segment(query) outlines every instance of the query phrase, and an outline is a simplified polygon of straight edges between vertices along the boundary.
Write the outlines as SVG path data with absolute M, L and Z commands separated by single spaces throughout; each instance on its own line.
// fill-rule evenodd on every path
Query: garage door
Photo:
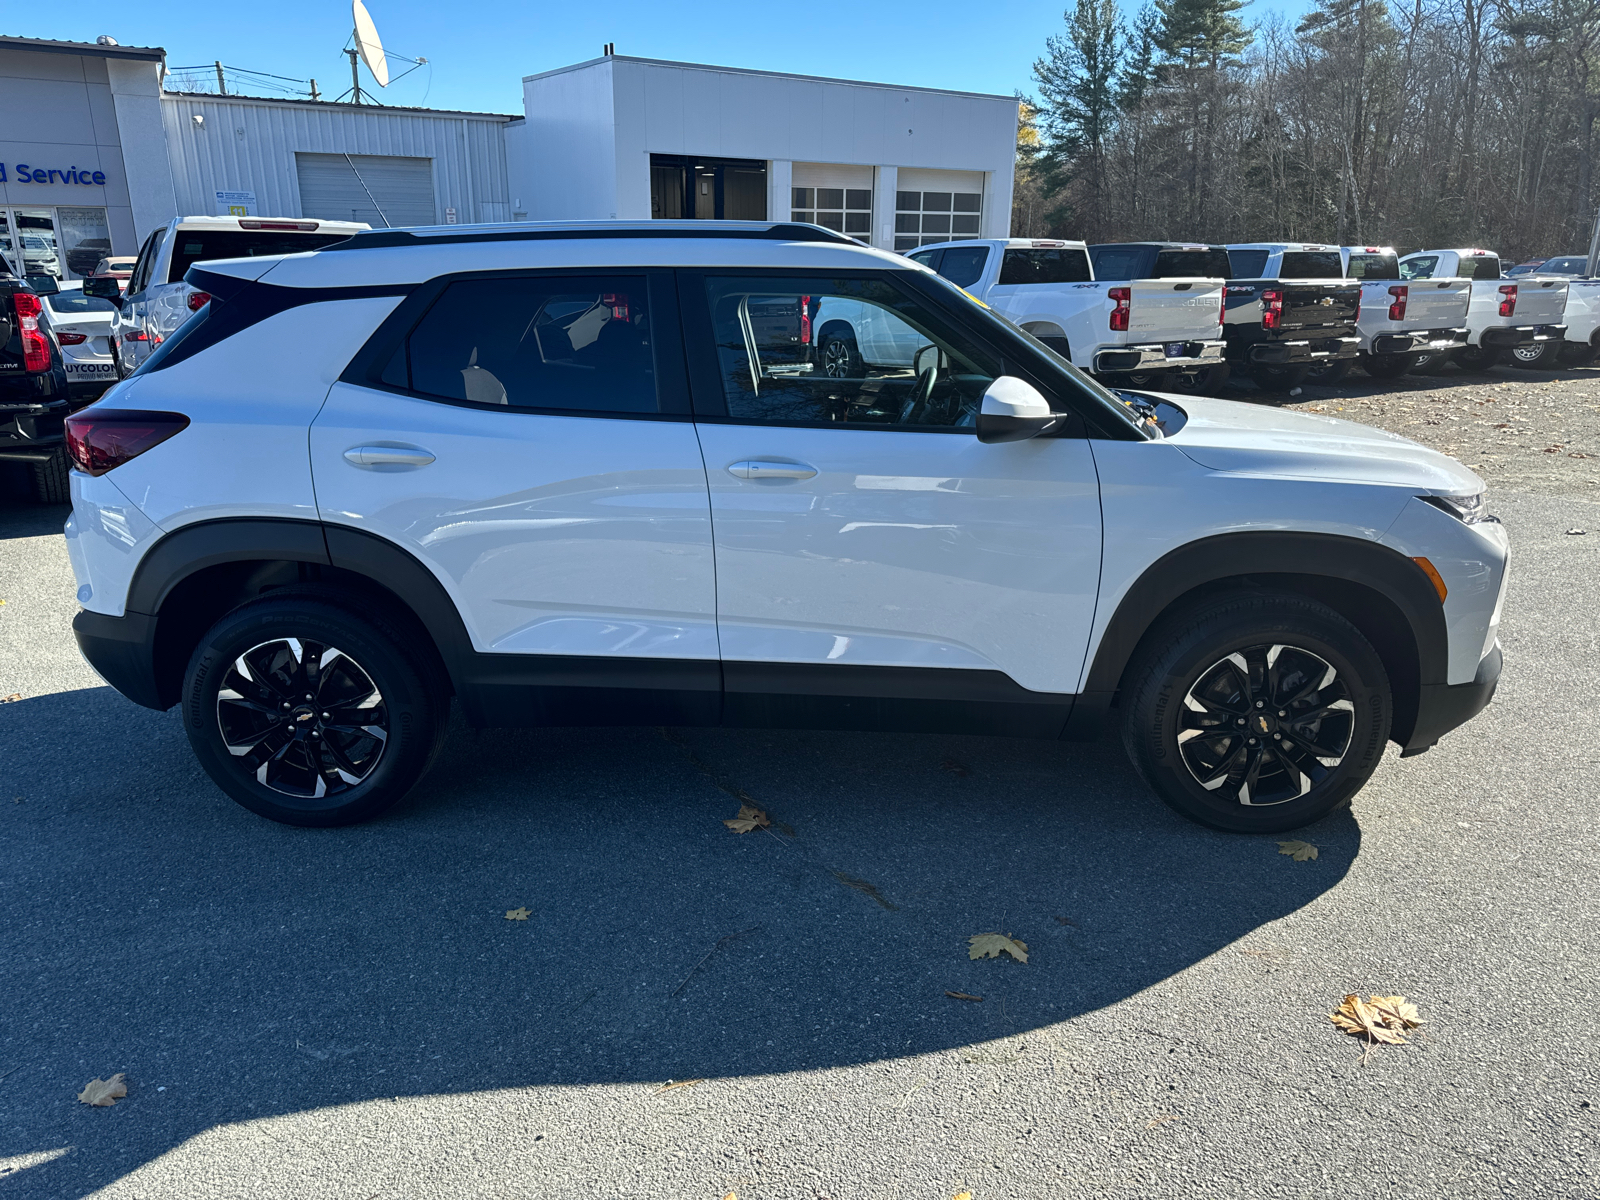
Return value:
M 377 228 L 435 224 L 437 220 L 430 158 L 415 157 L 296 153 L 302 216 L 331 220 L 360 221 Z

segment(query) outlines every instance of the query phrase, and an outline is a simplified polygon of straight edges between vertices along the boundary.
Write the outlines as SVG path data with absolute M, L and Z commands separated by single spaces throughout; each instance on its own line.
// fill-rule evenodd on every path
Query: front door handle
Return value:
M 784 462 L 763 460 L 745 460 L 730 464 L 727 468 L 728 472 L 737 478 L 746 479 L 795 479 L 800 480 L 814 478 L 818 473 L 815 468 L 803 463 Z
M 412 467 L 423 467 L 435 461 L 435 455 L 419 447 L 396 445 L 364 445 L 347 449 L 343 456 L 347 462 L 359 467 L 391 466 Z

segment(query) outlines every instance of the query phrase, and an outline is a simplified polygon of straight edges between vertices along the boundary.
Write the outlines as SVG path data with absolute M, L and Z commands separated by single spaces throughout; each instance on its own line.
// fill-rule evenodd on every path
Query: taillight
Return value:
M 39 299 L 34 293 L 19 292 L 14 294 L 13 299 L 20 326 L 20 333 L 24 355 L 24 367 L 27 372 L 37 372 L 49 370 L 51 363 L 49 343 L 40 331 L 38 322 L 43 308 Z
M 1131 289 L 1123 287 L 1115 287 L 1108 290 L 1107 296 L 1116 305 L 1109 315 L 1109 329 L 1113 331 L 1128 331 L 1131 308 Z
M 1498 290 L 1502 298 L 1499 305 L 1499 316 L 1504 317 L 1510 317 L 1514 315 L 1518 294 L 1518 285 L 1512 284 L 1510 285 L 1501 285 Z
M 1389 286 L 1387 292 L 1393 299 L 1389 307 L 1388 316 L 1391 321 L 1402 321 L 1405 317 L 1408 298 L 1408 286 L 1404 285 Z
M 1265 289 L 1262 294 L 1261 301 L 1263 306 L 1262 325 L 1265 329 L 1275 330 L 1281 327 L 1284 294 L 1280 289 Z
M 59 342 L 63 345 L 78 345 L 84 343 L 87 339 L 87 335 L 79 333 L 58 331 L 57 335 Z
M 65 418 L 65 427 L 67 450 L 77 466 L 91 476 L 103 475 L 184 430 L 190 423 L 189 417 L 179 413 L 140 410 L 100 409 L 95 405 Z
M 1219 316 L 1218 314 L 1219 325 L 1225 325 L 1226 321 L 1226 299 L 1227 289 L 1225 285 L 1221 290 L 1219 302 Z
M 143 341 L 148 340 L 148 336 L 146 332 L 141 329 L 134 329 L 119 336 L 121 341 Z
M 212 298 L 211 294 L 201 291 L 192 291 L 187 298 L 187 306 L 191 312 L 197 311 L 209 303 Z
M 799 340 L 802 345 L 809 345 L 811 341 L 812 329 L 809 307 L 810 303 L 810 296 L 800 296 L 800 329 Z

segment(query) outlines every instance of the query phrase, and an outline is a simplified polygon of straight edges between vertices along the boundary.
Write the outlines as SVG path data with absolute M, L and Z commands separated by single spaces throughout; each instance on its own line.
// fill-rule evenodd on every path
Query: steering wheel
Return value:
M 914 418 L 920 415 L 930 401 L 939 377 L 937 353 L 930 357 L 929 365 L 923 368 L 917 376 L 915 384 L 903 406 L 900 414 L 899 423 L 904 424 L 914 423 Z

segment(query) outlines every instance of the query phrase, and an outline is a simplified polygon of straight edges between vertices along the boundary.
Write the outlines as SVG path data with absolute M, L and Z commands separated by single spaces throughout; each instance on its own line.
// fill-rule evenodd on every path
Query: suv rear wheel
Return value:
M 449 704 L 441 686 L 428 686 L 434 674 L 406 650 L 407 641 L 382 618 L 358 616 L 318 595 L 290 595 L 253 601 L 226 615 L 205 634 L 187 666 L 183 703 L 186 732 L 198 759 L 215 782 L 244 807 L 271 820 L 304 827 L 351 824 L 378 815 L 402 798 L 423 775 L 442 745 Z
M 1165 803 L 1189 819 L 1226 831 L 1271 834 L 1304 826 L 1347 806 L 1379 764 L 1392 720 L 1389 684 L 1381 660 L 1361 633 L 1331 609 L 1305 597 L 1272 593 L 1218 599 L 1153 631 L 1130 666 L 1123 691 L 1123 741 L 1137 772 Z

